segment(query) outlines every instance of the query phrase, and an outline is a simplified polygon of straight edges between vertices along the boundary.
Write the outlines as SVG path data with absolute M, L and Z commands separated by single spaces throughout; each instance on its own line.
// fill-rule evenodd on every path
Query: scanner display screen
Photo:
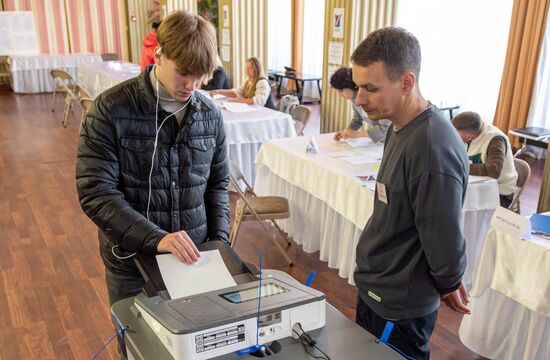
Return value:
M 251 288 L 231 292 L 219 295 L 223 298 L 229 302 L 237 304 L 248 301 L 258 299 L 259 293 L 259 285 Z M 261 296 L 262 298 L 286 292 L 289 290 L 274 283 L 269 283 L 267 284 L 263 284 L 261 288 Z

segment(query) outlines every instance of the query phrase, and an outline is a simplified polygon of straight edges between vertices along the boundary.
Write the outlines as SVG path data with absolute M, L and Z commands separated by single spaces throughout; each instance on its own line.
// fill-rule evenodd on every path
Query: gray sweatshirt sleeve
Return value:
M 437 172 L 430 171 L 412 181 L 409 185 L 411 199 L 411 204 L 415 213 L 415 220 L 421 244 L 429 266 L 436 287 L 442 295 L 456 290 L 460 284 L 466 267 L 465 244 L 460 225 L 463 196 L 463 186 L 462 181 L 452 176 Z
M 353 116 L 350 122 L 347 127 L 348 128 L 356 131 L 362 128 L 363 126 L 364 121 L 365 121 L 358 110 L 357 110 L 355 104 L 353 107 Z
M 388 130 L 391 124 L 391 120 L 382 119 L 384 120 L 374 121 L 368 120 L 367 131 L 371 139 L 376 143 L 381 141 L 385 139 Z

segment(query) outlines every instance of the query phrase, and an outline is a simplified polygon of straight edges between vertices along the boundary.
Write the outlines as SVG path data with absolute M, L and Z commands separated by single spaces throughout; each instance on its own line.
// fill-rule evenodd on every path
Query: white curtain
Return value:
M 400 1 L 397 16 L 397 25 L 405 28 L 418 37 L 422 51 L 422 68 L 420 74 L 420 87 L 425 97 L 439 107 L 459 105 L 460 109 L 456 113 L 467 110 L 478 112 L 484 121 L 492 123 L 497 102 L 506 52 L 512 7 L 512 0 L 464 0 L 460 1 L 448 0 L 424 0 L 420 1 Z
M 325 0 L 305 0 L 304 5 L 304 22 L 303 45 L 302 72 L 305 74 L 315 75 L 320 77 L 322 75 L 323 57 L 324 30 L 325 14 Z M 316 82 L 307 82 L 304 91 L 304 95 L 317 98 L 320 97 Z
M 291 0 L 268 0 L 268 7 L 267 11 L 268 23 L 268 61 L 267 68 L 275 70 L 284 70 L 284 66 L 291 66 Z
M 538 66 L 536 81 L 527 122 L 527 126 L 540 127 L 550 129 L 550 21 L 547 20 L 545 34 L 541 50 Z

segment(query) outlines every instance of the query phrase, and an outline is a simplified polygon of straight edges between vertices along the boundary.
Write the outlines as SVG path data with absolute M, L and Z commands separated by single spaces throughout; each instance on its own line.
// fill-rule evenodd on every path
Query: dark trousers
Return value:
M 390 344 L 408 357 L 416 359 L 429 359 L 430 353 L 428 342 L 431 335 L 434 329 L 438 314 L 437 310 L 427 316 L 411 319 L 392 321 L 395 325 L 387 341 Z M 368 331 L 376 337 L 380 338 L 388 320 L 379 316 L 367 306 L 367 304 L 358 296 L 356 312 L 356 323 Z
M 144 279 L 139 275 L 123 275 L 114 273 L 106 269 L 106 281 L 110 306 L 122 299 L 135 296 L 140 293 L 144 285 Z M 118 351 L 121 356 L 121 359 L 126 359 L 126 350 L 121 333 L 117 333 Z M 113 320 L 115 331 L 119 331 L 119 325 Z

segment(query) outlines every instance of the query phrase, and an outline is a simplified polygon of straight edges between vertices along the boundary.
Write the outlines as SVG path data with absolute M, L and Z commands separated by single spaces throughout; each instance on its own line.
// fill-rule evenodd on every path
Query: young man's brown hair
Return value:
M 162 21 L 157 33 L 157 39 L 161 53 L 168 59 L 174 61 L 180 73 L 187 75 L 201 76 L 210 74 L 215 70 L 216 66 L 217 47 L 215 30 L 211 24 L 203 18 L 197 15 L 182 11 L 178 11 L 171 14 Z

